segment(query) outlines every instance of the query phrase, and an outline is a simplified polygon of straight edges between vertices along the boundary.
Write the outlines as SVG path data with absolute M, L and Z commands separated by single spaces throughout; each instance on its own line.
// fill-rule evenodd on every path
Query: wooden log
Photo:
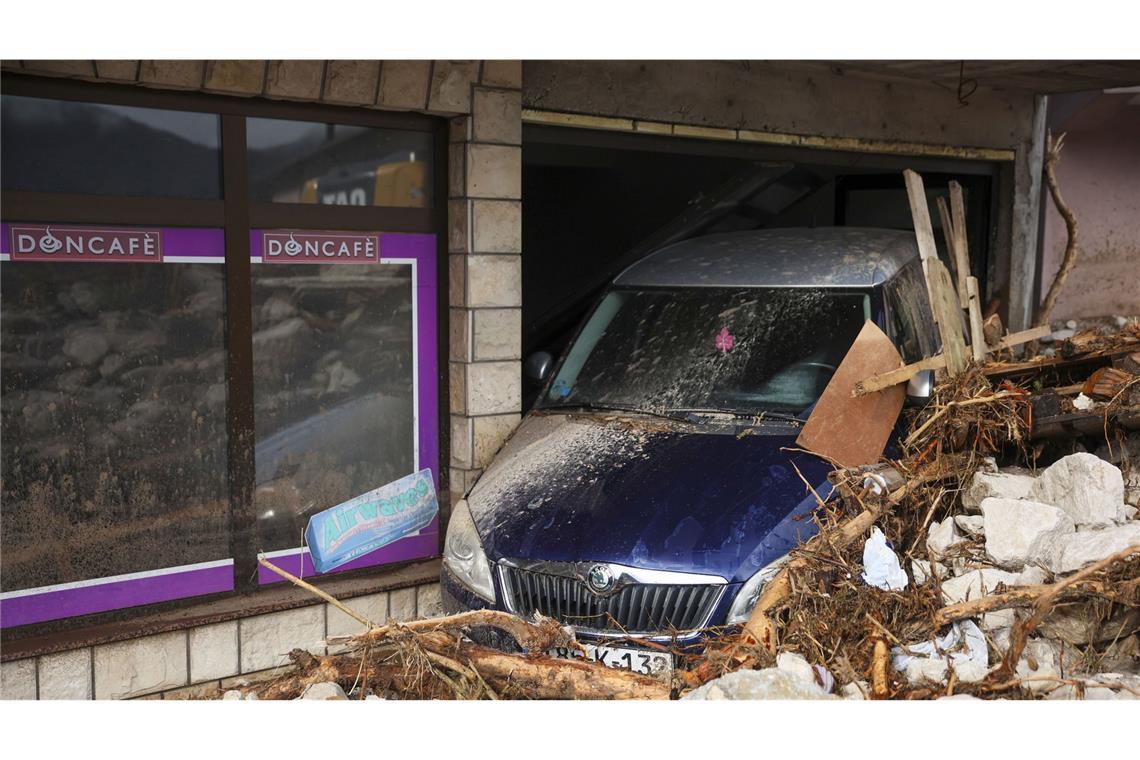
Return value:
M 966 284 L 972 353 L 975 362 L 983 362 L 987 351 L 979 298 L 979 284 L 977 278 L 972 275 L 966 278 Z
M 985 613 L 1006 609 L 1031 607 L 1043 595 L 1052 589 L 1053 583 L 1012 588 L 1006 592 L 986 595 L 975 599 L 946 606 L 936 611 L 933 624 L 937 627 L 960 620 L 972 618 Z M 1126 604 L 1140 603 L 1140 577 L 1123 583 L 1114 588 L 1101 581 L 1084 581 L 1065 588 L 1057 598 L 1058 602 L 1085 596 L 1099 596 Z

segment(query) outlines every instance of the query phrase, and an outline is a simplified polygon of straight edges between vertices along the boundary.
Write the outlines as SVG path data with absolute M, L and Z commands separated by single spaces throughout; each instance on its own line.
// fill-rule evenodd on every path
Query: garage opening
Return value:
M 941 257 L 946 256 L 935 199 L 947 193 L 949 180 L 957 180 L 964 188 L 971 268 L 980 277 L 982 292 L 992 297 L 1004 286 L 994 264 L 996 203 L 1001 164 L 934 157 L 907 157 L 606 132 L 526 124 L 523 145 L 523 356 L 542 350 L 558 356 L 598 294 L 615 275 L 638 258 L 665 245 L 701 235 L 747 229 L 798 227 L 848 226 L 913 229 L 901 170 L 910 168 L 923 173 Z M 524 387 L 524 409 L 529 407 L 538 388 Z

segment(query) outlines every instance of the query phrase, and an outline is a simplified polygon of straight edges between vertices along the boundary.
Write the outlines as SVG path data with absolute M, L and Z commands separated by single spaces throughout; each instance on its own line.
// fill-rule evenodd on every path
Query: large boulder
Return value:
M 1052 561 L 1059 539 L 1075 532 L 1074 522 L 1067 513 L 1057 507 L 1029 500 L 990 497 L 983 500 L 980 506 L 984 518 L 985 534 L 985 549 L 987 557 L 1000 567 L 1015 570 L 1036 562 L 1048 564 Z
M 1002 472 L 992 472 L 980 470 L 974 476 L 969 486 L 962 494 L 962 504 L 967 511 L 979 512 L 982 501 L 987 498 L 1027 499 L 1035 480 L 1031 475 Z
M 1058 573 L 1068 573 L 1124 550 L 1130 546 L 1140 545 L 1140 522 L 1132 521 L 1126 524 L 1098 530 L 1081 531 L 1061 538 L 1051 568 Z
M 711 681 L 685 695 L 682 699 L 701 700 L 818 699 L 835 699 L 836 697 L 826 693 L 812 681 L 808 681 L 794 675 L 789 671 L 776 668 L 769 668 L 762 670 L 741 670 L 732 672 Z
M 1030 488 L 1029 498 L 1055 506 L 1067 512 L 1077 527 L 1104 527 L 1126 520 L 1123 478 L 1120 469 L 1090 453 L 1078 453 L 1064 457 L 1046 469 Z

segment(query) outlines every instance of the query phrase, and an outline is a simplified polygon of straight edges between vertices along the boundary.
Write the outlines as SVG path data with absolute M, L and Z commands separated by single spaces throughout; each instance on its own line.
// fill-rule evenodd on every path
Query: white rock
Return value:
M 1128 674 L 1112 673 L 1101 673 L 1090 679 L 1081 679 L 1084 686 L 1084 700 L 1134 700 L 1138 698 L 1136 692 L 1140 692 L 1140 676 Z M 1048 699 L 1079 699 L 1080 697 L 1075 686 L 1068 684 L 1064 684 L 1049 692 Z
M 984 517 L 976 515 L 956 515 L 954 518 L 955 525 L 964 533 L 974 538 L 980 538 L 984 536 L 985 532 Z
M 1057 330 L 1051 333 L 1051 339 L 1058 342 L 1072 338 L 1075 334 L 1075 329 L 1063 329 Z
M 954 668 L 958 681 L 965 683 L 972 683 L 980 681 L 984 679 L 988 673 L 988 667 L 977 663 L 967 661 L 955 664 Z
M 943 556 L 949 548 L 963 540 L 951 517 L 941 522 L 932 522 L 928 532 L 927 546 L 937 556 Z
M 1056 573 L 1068 573 L 1079 569 L 1090 563 L 1103 559 L 1124 550 L 1130 546 L 1140 544 L 1140 522 L 1132 521 L 1126 524 L 1098 530 L 1081 531 L 1062 538 L 1059 542 L 1052 568 Z
M 1028 563 L 1039 562 L 1050 564 L 1057 550 L 1058 542 L 1061 538 L 1075 531 L 1074 523 L 1067 513 L 1056 507 L 1035 501 L 989 497 L 980 502 L 985 524 L 985 549 L 987 557 L 996 564 L 1007 569 L 1019 569 Z
M 1140 471 L 1134 469 L 1130 472 L 1125 489 L 1125 503 L 1133 507 L 1140 507 Z
M 1051 641 L 1036 639 L 1027 642 L 1021 658 L 1016 666 L 1016 675 L 1021 679 L 1042 678 L 1056 678 L 1061 676 L 1058 666 L 1059 654 L 1057 647 Z M 1055 686 L 1056 681 L 1040 680 L 1030 680 L 1025 682 L 1025 686 L 1032 692 L 1048 691 Z
M 732 672 L 711 681 L 685 695 L 682 699 L 701 700 L 799 699 L 836 699 L 835 696 L 827 694 L 813 682 L 807 682 L 779 668 L 769 668 L 761 670 L 740 670 Z
M 865 700 L 869 691 L 869 684 L 865 681 L 857 681 L 843 685 L 839 691 L 843 699 L 850 700 Z
M 962 501 L 964 508 L 968 511 L 975 512 L 979 511 L 981 502 L 986 498 L 992 497 L 1014 499 L 1026 499 L 1035 479 L 1030 475 L 996 472 L 978 471 L 974 476 L 969 486 L 962 494 Z
M 929 659 L 918 659 L 908 665 L 904 672 L 909 683 L 913 685 L 927 682 L 942 683 L 947 679 L 949 666 L 944 658 L 931 658 Z
M 1078 325 L 1077 321 L 1071 319 L 1066 321 L 1065 325 L 1067 329 L 1073 330 L 1077 329 Z
M 222 697 L 222 700 L 242 700 L 243 698 L 242 692 L 240 690 L 232 689 L 225 692 Z
M 814 669 L 810 663 L 803 657 L 797 653 L 789 652 L 781 652 L 776 659 L 776 666 L 778 669 L 786 672 L 801 680 L 813 683 L 815 682 L 815 674 Z
M 1033 484 L 1029 497 L 1033 500 L 1053 505 L 1067 512 L 1077 527 L 1101 527 L 1124 521 L 1124 488 L 1121 470 L 1090 453 L 1078 453 L 1064 457 L 1046 469 Z
M 1082 411 L 1086 411 L 1092 408 L 1096 402 L 1091 398 L 1081 392 L 1075 397 L 1072 402 L 1074 408 Z
M 337 684 L 333 682 L 322 682 L 309 685 L 301 695 L 301 699 L 310 700 L 346 700 L 347 697 L 343 689 Z
M 931 563 L 926 560 L 912 560 L 911 564 L 912 576 L 916 585 L 922 586 L 933 577 L 931 569 Z M 945 567 L 938 563 L 934 563 L 934 572 L 938 578 L 945 577 L 947 573 Z

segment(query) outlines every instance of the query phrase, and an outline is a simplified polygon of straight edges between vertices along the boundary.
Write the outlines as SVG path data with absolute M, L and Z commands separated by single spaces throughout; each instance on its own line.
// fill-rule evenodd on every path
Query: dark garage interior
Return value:
M 933 198 L 945 194 L 950 179 L 963 185 L 966 200 L 971 263 L 989 300 L 1000 296 L 1003 285 L 995 276 L 994 243 L 989 234 L 1000 174 L 997 164 L 978 161 L 877 155 L 637 135 L 531 125 L 524 127 L 523 162 L 524 217 L 523 222 L 523 357 L 542 350 L 558 356 L 599 293 L 616 274 L 638 258 L 669 243 L 716 232 L 780 227 L 855 226 L 913 229 L 901 172 L 907 167 L 923 173 L 936 232 L 940 226 Z M 525 388 L 523 408 L 529 408 L 537 388 Z M 946 255 L 939 232 L 939 255 Z

